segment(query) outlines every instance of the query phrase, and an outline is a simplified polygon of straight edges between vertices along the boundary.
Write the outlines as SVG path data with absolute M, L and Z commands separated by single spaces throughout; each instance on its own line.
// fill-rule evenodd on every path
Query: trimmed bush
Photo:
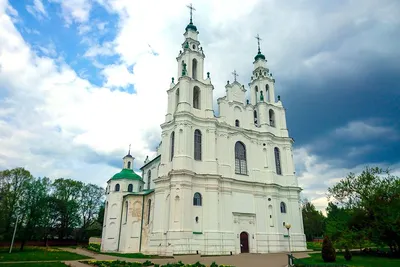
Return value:
M 323 241 L 322 250 L 322 258 L 324 261 L 325 262 L 335 262 L 336 260 L 336 252 L 333 246 L 331 241 L 328 236 L 325 236 Z
M 349 247 L 346 247 L 344 255 L 344 257 L 346 261 L 350 261 L 352 257 L 352 254 L 348 248 Z

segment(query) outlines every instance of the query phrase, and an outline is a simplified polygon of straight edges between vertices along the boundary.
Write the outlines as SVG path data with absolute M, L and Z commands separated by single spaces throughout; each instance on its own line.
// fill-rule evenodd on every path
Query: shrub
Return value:
M 333 246 L 331 241 L 328 236 L 325 236 L 322 247 L 322 257 L 325 263 L 326 262 L 335 262 L 336 260 L 336 252 Z
M 344 255 L 344 257 L 346 261 L 350 261 L 352 257 L 352 254 L 348 248 L 349 247 L 346 247 Z
M 218 267 L 218 266 L 215 262 L 211 262 L 213 263 L 209 266 L 212 267 Z
M 151 266 L 155 264 L 151 262 L 152 261 L 146 260 L 143 264 L 143 266 Z

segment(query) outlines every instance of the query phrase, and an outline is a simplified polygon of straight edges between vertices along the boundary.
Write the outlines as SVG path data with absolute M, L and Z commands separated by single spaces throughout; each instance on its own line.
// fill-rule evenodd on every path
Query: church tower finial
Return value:
M 192 3 L 189 5 L 186 6 L 190 9 L 190 21 L 186 28 L 186 31 L 190 29 L 196 32 L 197 32 L 197 28 L 193 23 L 193 11 L 197 10 L 193 7 Z
M 128 156 L 129 155 L 130 155 L 131 144 L 129 144 Z
M 255 57 L 256 62 L 258 59 L 262 59 L 265 60 L 265 56 L 261 53 L 260 45 L 260 41 L 262 40 L 259 36 L 259 34 L 256 35 L 258 36 L 254 37 L 257 39 L 258 47 L 258 52 L 256 56 Z

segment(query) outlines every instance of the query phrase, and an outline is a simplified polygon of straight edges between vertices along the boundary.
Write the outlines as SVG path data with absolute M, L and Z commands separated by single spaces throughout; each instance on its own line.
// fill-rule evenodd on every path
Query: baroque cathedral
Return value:
M 279 96 L 275 97 L 274 79 L 267 66 L 266 58 L 261 52 L 258 38 L 258 52 L 254 58 L 252 74 L 249 85 L 249 99 L 246 99 L 246 87 L 235 80 L 226 84 L 226 95 L 218 99 L 219 116 L 214 116 L 213 103 L 213 86 L 208 72 L 204 77 L 204 52 L 198 39 L 198 31 L 191 18 L 185 29 L 183 46 L 177 58 L 178 79 L 173 78 L 168 90 L 168 108 L 162 128 L 162 139 L 154 159 L 147 159 L 141 168 L 142 178 L 133 171 L 134 157 L 129 153 L 123 159 L 123 169 L 108 180 L 101 250 L 126 253 L 139 252 L 147 254 L 169 255 L 178 254 L 227 255 L 242 253 L 263 253 L 307 250 L 300 203 L 300 192 L 294 166 L 292 148 L 293 140 L 288 133 L 285 111 Z M 289 232 L 285 226 L 291 226 Z

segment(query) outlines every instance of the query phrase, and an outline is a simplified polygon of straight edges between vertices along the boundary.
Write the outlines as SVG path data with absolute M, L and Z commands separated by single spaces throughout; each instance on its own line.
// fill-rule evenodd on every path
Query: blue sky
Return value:
M 160 125 L 164 119 L 167 101 L 166 91 L 172 77 L 177 75 L 176 57 L 183 39 L 182 35 L 188 20 L 187 1 L 164 1 L 62 0 L 0 1 L 0 169 L 22 166 L 30 170 L 35 176 L 67 177 L 103 185 L 108 178 L 121 167 L 121 159 L 131 142 L 136 168 L 140 168 L 146 156 L 153 156 L 160 139 Z M 350 172 L 358 172 L 367 165 L 389 167 L 400 176 L 400 79 L 400 4 L 397 0 L 321 1 L 295 1 L 253 0 L 247 1 L 218 1 L 192 1 L 196 9 L 194 19 L 206 57 L 205 70 L 210 71 L 214 87 L 214 102 L 225 93 L 226 80 L 232 79 L 231 73 L 235 68 L 239 74 L 238 81 L 247 86 L 252 72 L 252 61 L 258 47 L 254 36 L 258 33 L 263 39 L 261 48 L 268 61 L 268 65 L 276 80 L 276 96 L 280 94 L 287 113 L 287 121 L 290 134 L 295 140 L 295 157 L 297 174 L 304 194 L 322 209 L 326 204 L 325 189 Z

